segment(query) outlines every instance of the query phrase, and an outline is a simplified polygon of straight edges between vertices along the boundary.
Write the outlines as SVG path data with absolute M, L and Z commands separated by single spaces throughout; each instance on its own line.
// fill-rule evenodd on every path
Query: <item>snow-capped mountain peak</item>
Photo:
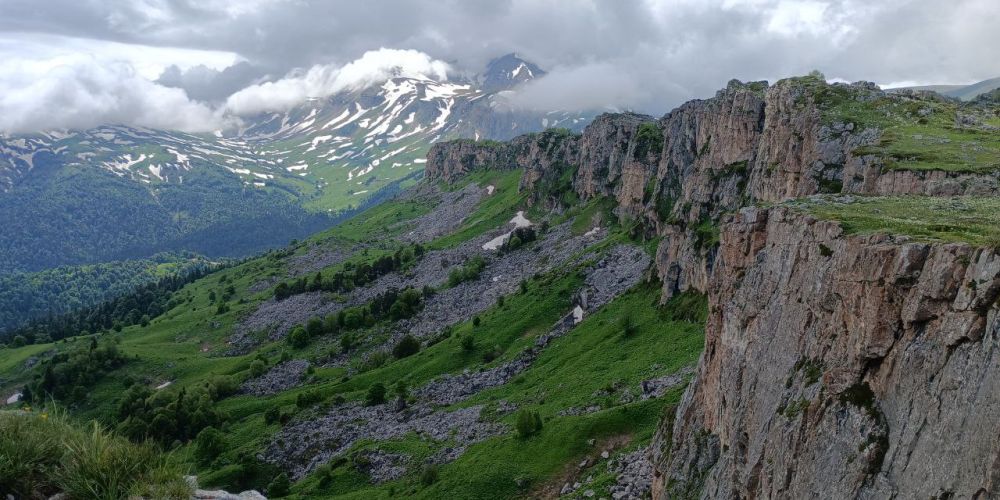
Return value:
M 511 53 L 492 61 L 480 76 L 471 80 L 449 80 L 444 71 L 388 77 L 363 88 L 350 88 L 325 97 L 311 98 L 286 111 L 261 113 L 243 118 L 240 126 L 210 134 L 192 134 L 106 125 L 85 132 L 0 138 L 0 189 L 8 188 L 34 167 L 40 152 L 47 162 L 74 168 L 100 168 L 112 174 L 154 186 L 162 182 L 183 183 L 187 172 L 195 168 L 214 168 L 239 177 L 248 188 L 276 188 L 288 192 L 311 193 L 316 208 L 333 211 L 355 204 L 381 188 L 415 178 L 422 170 L 426 151 L 434 141 L 456 138 L 484 138 L 500 140 L 550 127 L 583 128 L 590 116 L 580 113 L 544 113 L 498 105 L 506 92 L 531 79 L 543 77 L 545 71 Z

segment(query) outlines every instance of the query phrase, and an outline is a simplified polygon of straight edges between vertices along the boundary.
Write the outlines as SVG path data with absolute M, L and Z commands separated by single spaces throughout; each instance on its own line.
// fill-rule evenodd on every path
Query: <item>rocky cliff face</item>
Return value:
M 686 289 L 706 290 L 715 255 L 711 241 L 720 215 L 756 202 L 774 202 L 824 192 L 868 194 L 995 194 L 999 185 L 997 173 L 982 174 L 887 169 L 885 158 L 863 151 L 880 142 L 881 130 L 823 113 L 823 89 L 835 89 L 860 103 L 890 97 L 870 84 L 827 86 L 818 91 L 799 80 L 784 80 L 776 84 L 731 82 L 713 98 L 688 102 L 660 119 L 634 114 L 604 114 L 593 121 L 580 136 L 550 132 L 521 136 L 507 143 L 458 141 L 436 144 L 428 154 L 427 177 L 451 181 L 475 168 L 525 169 L 522 188 L 533 189 L 542 178 L 556 179 L 572 169 L 572 189 L 584 200 L 602 195 L 617 200 L 617 213 L 623 220 L 640 220 L 652 235 L 663 236 L 656 263 L 664 286 L 664 299 Z
M 621 220 L 641 222 L 648 235 L 662 237 L 655 263 L 667 297 L 692 288 L 711 297 L 705 351 L 673 425 L 665 426 L 654 445 L 654 497 L 763 498 L 917 498 L 988 498 L 1000 493 L 1000 439 L 995 435 L 1000 407 L 1000 386 L 989 382 L 1000 368 L 997 351 L 1000 256 L 962 244 L 927 244 L 883 236 L 846 236 L 838 223 L 818 220 L 788 208 L 742 209 L 761 202 L 769 204 L 820 193 L 879 195 L 997 195 L 1000 179 L 996 171 L 897 167 L 909 152 L 886 153 L 886 132 L 876 125 L 904 113 L 908 123 L 925 123 L 936 97 L 886 94 L 869 83 L 835 86 L 795 78 L 773 84 L 732 82 L 712 99 L 688 102 L 660 119 L 631 114 L 604 115 L 594 120 L 581 135 L 563 137 L 555 151 L 542 135 L 523 136 L 509 143 L 448 143 L 435 146 L 426 171 L 429 177 L 451 180 L 471 170 L 488 166 L 525 169 L 522 188 L 539 190 L 538 180 L 572 174 L 572 188 L 581 198 L 612 197 Z M 966 144 L 965 151 L 982 151 L 982 144 Z M 949 139 L 933 138 L 947 148 Z
M 681 403 L 673 429 L 663 433 L 673 453 L 658 457 L 655 498 L 697 496 L 717 498 L 989 498 L 1000 492 L 1000 440 L 994 431 L 1000 419 L 1000 386 L 993 382 L 1000 373 L 998 297 L 1000 293 L 1000 255 L 963 244 L 927 244 L 881 236 L 844 236 L 839 225 L 780 208 L 769 210 L 747 209 L 727 220 L 709 294 L 710 309 L 705 350 L 694 381 Z
M 689 288 L 705 292 L 714 262 L 714 232 L 720 215 L 757 202 L 775 202 L 820 193 L 958 195 L 994 195 L 1000 192 L 1000 176 L 995 172 L 975 173 L 940 170 L 900 170 L 888 168 L 889 159 L 866 150 L 881 141 L 882 131 L 876 126 L 866 126 L 828 111 L 830 93 L 862 105 L 891 98 L 905 104 L 920 103 L 924 96 L 887 94 L 867 83 L 814 86 L 800 79 L 789 79 L 770 86 L 763 82 L 745 84 L 734 80 L 711 99 L 690 101 L 658 120 L 638 114 L 605 114 L 595 119 L 580 135 L 545 133 L 521 136 L 507 143 L 463 141 L 435 144 L 428 157 L 426 176 L 451 181 L 476 168 L 525 169 L 522 189 L 533 189 L 541 178 L 556 179 L 572 169 L 572 188 L 584 200 L 599 196 L 614 197 L 619 218 L 642 221 L 652 235 L 663 236 L 656 265 L 664 285 L 664 299 Z

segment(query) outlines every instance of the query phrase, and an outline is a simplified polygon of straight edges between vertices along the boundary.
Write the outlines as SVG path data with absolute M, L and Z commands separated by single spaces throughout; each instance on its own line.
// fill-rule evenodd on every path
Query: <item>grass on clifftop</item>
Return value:
M 963 242 L 978 246 L 1000 248 L 1000 197 L 935 197 L 913 196 L 909 197 L 861 197 L 812 199 L 796 202 L 792 205 L 820 218 L 840 221 L 846 232 L 850 234 L 884 233 L 910 236 L 921 241 Z
M 1000 169 L 1000 132 L 997 128 L 998 110 L 967 105 L 956 101 L 941 99 L 905 97 L 847 85 L 831 85 L 816 76 L 793 78 L 794 83 L 805 88 L 820 111 L 824 125 L 838 123 L 853 124 L 855 132 L 869 128 L 876 128 L 882 131 L 878 144 L 858 149 L 854 154 L 873 154 L 883 157 L 886 168 L 904 170 L 933 170 L 963 172 L 992 172 Z M 960 126 L 956 123 L 959 115 L 972 118 L 972 122 Z

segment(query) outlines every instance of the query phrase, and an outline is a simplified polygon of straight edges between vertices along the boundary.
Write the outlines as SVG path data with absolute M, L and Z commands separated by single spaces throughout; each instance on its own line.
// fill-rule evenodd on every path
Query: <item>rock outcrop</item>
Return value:
M 630 113 L 599 115 L 580 135 L 550 131 L 522 136 L 506 143 L 490 141 L 457 141 L 435 144 L 428 156 L 426 177 L 450 182 L 475 169 L 524 170 L 521 188 L 532 192 L 534 201 L 545 201 L 552 187 L 571 189 L 581 198 L 610 197 L 616 201 L 616 212 L 623 221 L 640 221 L 650 234 L 662 237 L 657 259 L 659 274 L 664 283 L 664 299 L 689 288 L 705 292 L 714 261 L 717 225 L 721 215 L 758 202 L 770 203 L 820 193 L 844 193 L 886 195 L 918 194 L 939 195 L 1000 193 L 1000 176 L 996 172 L 976 173 L 891 169 L 885 159 L 868 151 L 881 140 L 882 131 L 872 126 L 865 127 L 825 110 L 824 94 L 833 93 L 862 105 L 879 99 L 916 100 L 920 95 L 886 94 L 870 83 L 825 85 L 809 79 L 788 79 L 770 86 L 765 82 L 742 83 L 734 80 L 711 99 L 690 101 L 659 119 Z
M 705 348 L 695 379 L 682 400 L 672 429 L 663 429 L 660 453 L 654 485 L 654 498 L 697 496 L 716 498 L 990 498 L 1000 493 L 1000 439 L 993 430 L 1000 426 L 1000 352 L 997 348 L 1000 331 L 1000 255 L 963 244 L 927 244 L 886 236 L 846 236 L 837 222 L 818 220 L 784 207 L 769 210 L 747 209 L 727 219 L 709 292 L 710 306 Z
M 810 76 L 774 84 L 732 82 L 711 99 L 686 103 L 658 120 L 634 114 L 602 115 L 578 135 L 561 136 L 558 148 L 540 134 L 519 137 L 510 143 L 448 143 L 436 145 L 425 174 L 449 181 L 477 168 L 524 169 L 521 188 L 531 190 L 532 201 L 560 204 L 548 189 L 570 187 L 581 199 L 612 198 L 620 221 L 661 239 L 654 264 L 663 283 L 663 301 L 682 291 L 695 290 L 710 296 L 705 351 L 673 421 L 669 418 L 650 449 L 654 466 L 653 498 L 991 498 L 1000 494 L 1000 440 L 993 431 L 1000 423 L 1000 385 L 993 382 L 1000 369 L 997 340 L 1000 335 L 1000 259 L 995 252 L 960 244 L 929 244 L 885 236 L 847 236 L 837 222 L 817 220 L 784 205 L 771 209 L 743 208 L 824 193 L 875 195 L 998 195 L 1000 176 L 995 169 L 900 168 L 900 152 L 887 153 L 881 123 L 915 123 L 932 113 L 933 96 L 885 93 L 870 83 L 829 85 Z

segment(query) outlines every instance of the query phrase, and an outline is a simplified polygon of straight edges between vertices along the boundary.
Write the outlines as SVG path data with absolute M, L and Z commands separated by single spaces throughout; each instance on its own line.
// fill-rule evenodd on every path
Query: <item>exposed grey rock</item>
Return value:
M 247 352 L 260 342 L 253 335 L 261 331 L 272 340 L 283 338 L 295 325 L 305 324 L 310 318 L 335 313 L 346 307 L 344 303 L 327 300 L 325 292 L 308 292 L 291 296 L 281 300 L 271 298 L 263 302 L 251 313 L 243 317 L 236 326 L 234 335 L 229 338 L 231 354 L 241 354 Z
M 380 441 L 398 438 L 412 432 L 437 442 L 454 442 L 463 447 L 507 431 L 503 424 L 480 421 L 479 416 L 483 406 L 475 406 L 448 412 L 437 412 L 424 405 L 412 405 L 404 413 L 396 413 L 389 404 L 366 407 L 353 402 L 333 407 L 325 416 L 288 425 L 277 434 L 264 453 L 266 459 L 287 470 L 293 479 L 299 479 L 320 465 L 348 451 L 355 442 L 362 439 Z
M 305 253 L 293 255 L 286 260 L 288 277 L 292 278 L 312 274 L 325 268 L 338 264 L 342 262 L 365 247 L 364 245 L 354 245 L 351 249 L 336 245 L 325 244 L 320 246 L 312 246 Z
M 258 396 L 263 396 L 276 394 L 300 385 L 307 369 L 311 364 L 306 360 L 298 359 L 289 361 L 276 365 L 262 376 L 245 381 L 241 387 L 242 392 Z
M 818 220 L 785 207 L 766 210 L 746 209 L 724 224 L 718 265 L 713 274 L 705 350 L 694 380 L 682 398 L 672 432 L 662 429 L 656 451 L 670 433 L 669 455 L 658 451 L 656 498 L 700 491 L 703 498 L 757 497 L 888 498 L 988 498 L 1000 495 L 1000 453 L 995 436 L 983 430 L 1000 426 L 1000 352 L 995 348 L 1000 332 L 1000 257 L 993 251 L 963 244 L 925 243 L 882 235 L 845 235 L 838 222 Z
M 264 291 L 276 285 L 280 280 L 279 278 L 275 277 L 270 278 L 261 280 L 254 283 L 247 288 L 250 293 L 259 293 Z
M 439 197 L 440 201 L 431 212 L 406 223 L 411 229 L 400 237 L 403 241 L 424 243 L 451 232 L 459 228 L 468 215 L 472 213 L 483 197 L 487 195 L 487 187 L 471 183 L 461 189 L 453 191 L 442 191 L 435 186 L 424 189 L 429 191 L 429 195 L 435 194 Z
M 458 459 L 466 450 L 467 446 L 463 444 L 464 445 L 450 446 L 444 447 L 430 457 L 428 461 L 432 464 L 437 464 L 439 465 L 449 463 Z
M 468 320 L 495 305 L 498 298 L 516 292 L 521 281 L 534 275 L 565 264 L 581 250 L 601 240 L 606 235 L 606 231 L 587 235 L 573 236 L 567 223 L 550 229 L 534 245 L 512 252 L 490 258 L 479 279 L 463 282 L 454 287 L 443 290 L 427 300 L 423 310 L 413 318 L 399 322 L 396 326 L 398 336 L 407 333 L 420 337 L 436 333 L 449 325 Z
M 366 450 L 358 454 L 360 458 L 355 460 L 355 463 L 361 463 L 360 470 L 369 476 L 370 480 L 374 483 L 381 483 L 397 479 L 405 475 L 407 471 L 406 464 L 409 460 L 409 456 L 402 454 L 387 453 L 380 450 Z
M 184 476 L 184 479 L 193 491 L 191 498 L 194 500 L 267 500 L 265 496 L 254 490 L 245 491 L 237 494 L 230 493 L 223 490 L 209 490 L 199 489 L 198 481 L 196 476 Z
M 267 500 L 265 496 L 254 490 L 242 492 L 238 494 L 234 494 L 221 490 L 197 490 L 192 494 L 192 499 L 203 500 Z
M 452 404 L 485 389 L 505 384 L 530 367 L 540 353 L 551 341 L 564 335 L 575 326 L 574 314 L 570 311 L 545 334 L 538 337 L 533 347 L 527 349 L 509 362 L 483 371 L 444 375 L 413 392 L 420 398 L 433 404 L 444 405 Z M 607 255 L 586 271 L 586 288 L 576 295 L 587 297 L 587 311 L 592 312 L 624 293 L 640 282 L 651 261 L 650 257 L 640 248 L 630 245 L 618 245 L 610 250 Z
M 618 456 L 609 461 L 607 465 L 609 472 L 616 475 L 616 483 L 609 488 L 609 493 L 616 499 L 639 499 L 648 498 L 651 488 L 653 473 L 653 465 L 649 456 L 649 449 L 641 448 L 632 452 Z
M 559 411 L 557 415 L 564 416 L 579 416 L 594 413 L 601 410 L 601 406 L 597 405 L 591 405 L 584 408 L 576 407 L 570 407 Z
M 686 366 L 672 374 L 642 381 L 640 387 L 642 393 L 641 398 L 646 399 L 662 397 L 668 391 L 685 383 L 689 377 L 693 374 L 694 370 L 692 366 Z

